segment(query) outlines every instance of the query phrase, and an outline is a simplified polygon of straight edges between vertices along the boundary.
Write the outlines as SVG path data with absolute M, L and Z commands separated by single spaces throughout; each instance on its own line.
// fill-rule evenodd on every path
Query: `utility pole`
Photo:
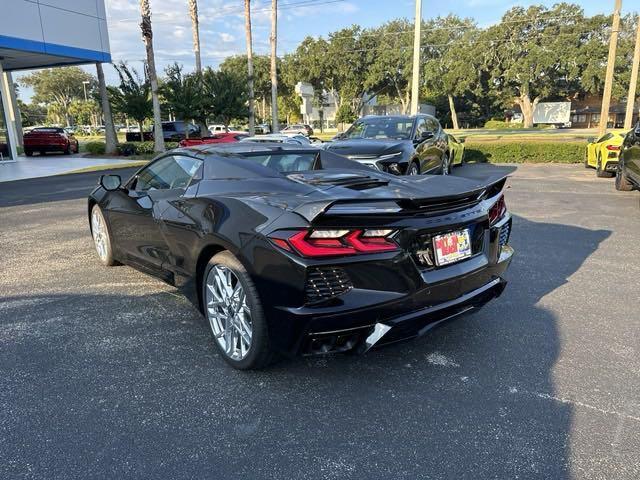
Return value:
M 632 126 L 633 115 L 635 106 L 635 101 L 640 63 L 640 16 L 638 19 L 638 23 L 636 39 L 631 76 L 628 95 L 624 127 L 625 130 L 630 130 Z
M 272 0 L 271 21 L 271 35 L 270 39 L 271 45 L 271 92 L 272 114 L 272 132 L 275 133 L 279 132 L 278 114 L 277 95 L 278 88 L 277 75 L 277 0 Z
M 245 31 L 246 37 L 247 59 L 248 79 L 247 83 L 248 89 L 248 102 L 249 116 L 248 120 L 249 126 L 249 136 L 255 136 L 255 118 L 254 83 L 253 57 L 252 44 L 251 13 L 250 0 L 245 0 Z
M 421 41 L 421 28 L 422 16 L 421 12 L 422 6 L 422 0 L 416 0 L 415 22 L 414 33 L 414 46 L 412 70 L 412 80 L 411 103 L 411 114 L 415 116 L 418 112 L 420 81 L 420 63 Z
M 620 23 L 620 13 L 622 6 L 622 0 L 615 0 L 613 16 L 612 30 L 610 40 L 604 91 L 600 118 L 599 127 L 599 132 L 598 136 L 602 136 L 607 130 L 611 97 L 616 54 L 617 45 Z

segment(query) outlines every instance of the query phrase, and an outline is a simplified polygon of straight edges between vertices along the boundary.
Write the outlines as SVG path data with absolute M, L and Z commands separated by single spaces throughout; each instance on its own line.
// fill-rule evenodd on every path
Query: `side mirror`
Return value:
M 592 143 L 597 139 L 594 137 L 588 137 L 587 140 L 588 143 Z
M 420 140 L 423 141 L 428 140 L 434 137 L 434 133 L 431 131 L 424 131 L 421 133 Z
M 99 183 L 105 190 L 110 191 L 114 191 L 120 188 L 122 183 L 120 175 L 102 175 L 100 178 Z

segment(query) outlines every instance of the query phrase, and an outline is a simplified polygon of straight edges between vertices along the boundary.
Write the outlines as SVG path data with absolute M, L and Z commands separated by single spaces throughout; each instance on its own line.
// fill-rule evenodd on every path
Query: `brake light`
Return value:
M 318 258 L 324 257 L 388 252 L 398 250 L 398 245 L 389 237 L 395 232 L 392 230 L 340 229 L 342 230 L 306 230 L 290 232 L 278 232 L 277 236 L 270 237 L 274 244 L 287 251 L 294 251 L 305 257 Z
M 504 195 L 500 195 L 500 197 L 489 210 L 489 218 L 490 224 L 494 224 L 503 217 L 506 213 L 507 209 L 505 200 Z
M 614 145 L 606 145 L 606 149 L 610 151 L 618 151 L 620 150 L 620 146 Z

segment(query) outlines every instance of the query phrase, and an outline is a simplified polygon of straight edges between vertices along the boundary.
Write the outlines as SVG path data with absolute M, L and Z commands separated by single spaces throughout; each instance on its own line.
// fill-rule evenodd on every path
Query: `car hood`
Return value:
M 368 156 L 375 157 L 400 151 L 404 151 L 413 147 L 411 140 L 375 139 L 350 139 L 348 140 L 337 140 L 328 145 L 326 149 L 334 153 L 348 157 L 355 156 Z

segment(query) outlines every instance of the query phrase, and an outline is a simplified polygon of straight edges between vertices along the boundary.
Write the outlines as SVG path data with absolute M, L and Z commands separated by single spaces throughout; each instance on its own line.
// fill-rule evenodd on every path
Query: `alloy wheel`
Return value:
M 108 255 L 108 248 L 107 244 L 108 238 L 108 234 L 104 219 L 97 208 L 94 208 L 91 217 L 92 233 L 96 250 L 101 260 L 105 262 Z
M 418 165 L 416 163 L 412 163 L 409 168 L 409 170 L 408 175 L 419 175 Z
M 253 329 L 250 309 L 241 282 L 233 271 L 223 265 L 214 265 L 209 271 L 206 281 L 206 309 L 209 322 L 216 341 L 223 351 L 230 359 L 238 361 L 244 359 L 248 354 L 251 346 Z

